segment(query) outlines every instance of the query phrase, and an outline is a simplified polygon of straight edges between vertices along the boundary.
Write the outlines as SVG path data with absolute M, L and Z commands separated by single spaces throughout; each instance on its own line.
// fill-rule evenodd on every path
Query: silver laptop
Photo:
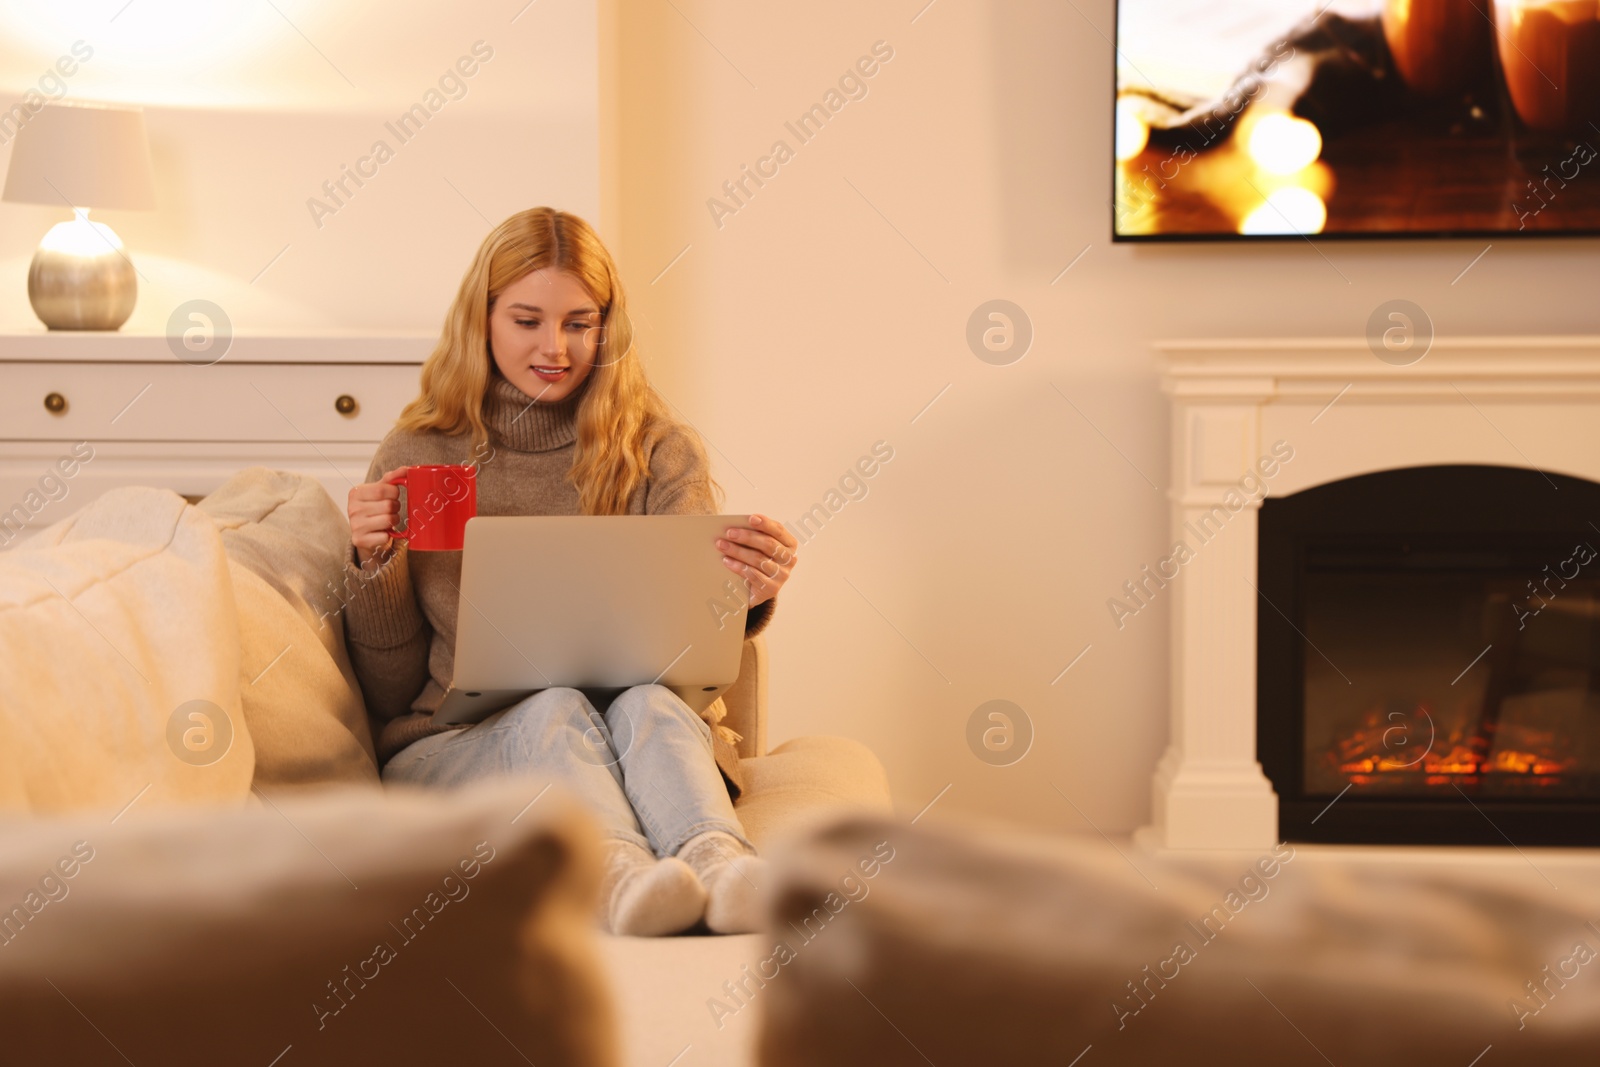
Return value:
M 748 525 L 748 515 L 677 516 L 473 517 L 465 528 L 453 680 L 434 718 L 448 723 L 474 723 L 544 688 L 560 687 L 613 691 L 651 682 L 671 689 L 698 713 L 738 678 L 748 598 L 747 583 L 724 566 L 713 542 L 729 528 Z

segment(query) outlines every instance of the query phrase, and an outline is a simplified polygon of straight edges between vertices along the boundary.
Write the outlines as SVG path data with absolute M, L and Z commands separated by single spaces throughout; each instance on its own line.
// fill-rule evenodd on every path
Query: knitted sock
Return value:
M 683 845 L 676 857 L 691 868 L 705 887 L 709 897 L 705 912 L 706 925 L 714 932 L 727 934 L 753 932 L 760 930 L 764 917 L 762 893 L 768 882 L 769 868 L 766 860 L 760 858 L 740 840 L 725 832 L 710 831 L 695 836 Z
M 690 868 L 677 858 L 657 859 L 645 849 L 626 841 L 611 841 L 606 847 L 606 866 L 600 894 L 600 912 L 605 929 L 614 934 L 636 936 L 660 936 L 679 933 L 694 925 L 703 916 L 707 901 L 706 891 Z

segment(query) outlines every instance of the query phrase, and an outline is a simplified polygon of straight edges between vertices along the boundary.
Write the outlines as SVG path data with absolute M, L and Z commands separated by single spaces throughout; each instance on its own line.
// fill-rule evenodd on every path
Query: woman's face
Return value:
M 489 344 L 496 365 L 505 377 L 532 400 L 551 404 L 572 396 L 591 373 L 601 332 L 601 310 L 580 281 L 569 272 L 541 269 L 529 273 L 506 287 L 499 295 L 489 315 Z

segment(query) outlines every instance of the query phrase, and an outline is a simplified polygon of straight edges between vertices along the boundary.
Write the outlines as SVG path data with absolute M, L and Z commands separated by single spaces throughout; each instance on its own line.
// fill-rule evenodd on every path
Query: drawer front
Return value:
M 403 407 L 418 394 L 420 367 L 412 364 L 323 364 L 313 365 L 225 364 L 197 366 L 174 363 L 0 363 L 0 440 L 349 442 L 382 440 Z

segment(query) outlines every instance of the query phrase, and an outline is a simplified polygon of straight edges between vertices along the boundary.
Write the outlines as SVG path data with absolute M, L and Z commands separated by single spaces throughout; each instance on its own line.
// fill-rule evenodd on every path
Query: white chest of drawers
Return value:
M 240 335 L 233 337 L 223 358 L 213 363 L 185 362 L 162 334 L 40 332 L 0 335 L 0 547 L 16 543 L 19 524 L 31 531 L 61 519 L 109 488 L 134 484 L 163 486 L 197 500 L 238 470 L 255 464 L 304 472 L 319 479 L 342 508 L 350 486 L 363 479 L 371 456 L 405 404 L 417 395 L 420 366 L 437 339 L 431 334 Z

